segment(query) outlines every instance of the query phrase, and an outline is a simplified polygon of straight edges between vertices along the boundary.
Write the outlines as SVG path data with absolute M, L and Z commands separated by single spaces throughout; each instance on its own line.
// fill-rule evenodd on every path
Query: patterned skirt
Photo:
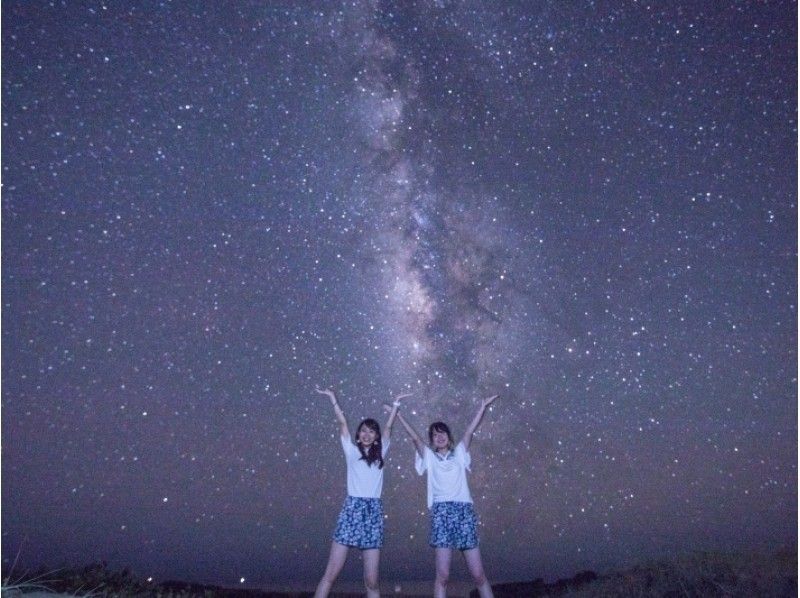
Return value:
M 381 548 L 384 540 L 384 518 L 382 502 L 381 498 L 367 498 L 347 496 L 337 520 L 337 524 L 333 536 L 333 540 L 340 544 L 361 549 L 370 549 Z
M 431 512 L 431 525 L 429 543 L 433 548 L 451 548 L 461 550 L 468 550 L 478 546 L 477 525 L 478 521 L 472 503 L 460 502 L 434 502 Z

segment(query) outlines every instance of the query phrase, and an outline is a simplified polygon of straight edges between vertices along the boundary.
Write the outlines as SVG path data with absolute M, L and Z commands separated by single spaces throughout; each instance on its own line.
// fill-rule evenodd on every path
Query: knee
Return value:
M 337 578 L 340 570 L 332 566 L 328 566 L 323 574 L 322 581 L 330 585 L 333 585 Z
M 480 587 L 486 583 L 486 573 L 483 572 L 483 567 L 480 567 L 478 570 L 469 572 L 472 573 L 472 578 L 476 586 Z
M 377 591 L 379 588 L 378 574 L 368 574 L 364 576 L 364 584 L 367 591 Z
M 473 579 L 476 586 L 480 587 L 487 583 L 487 579 L 485 574 L 483 570 L 479 568 L 479 570 L 472 573 Z
M 439 586 L 443 588 L 447 586 L 449 579 L 449 574 L 446 572 L 437 572 L 436 577 L 435 583 Z

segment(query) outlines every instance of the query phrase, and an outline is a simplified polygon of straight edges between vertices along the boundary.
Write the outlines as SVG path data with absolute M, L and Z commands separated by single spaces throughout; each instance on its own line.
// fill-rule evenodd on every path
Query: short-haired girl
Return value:
M 484 572 L 478 545 L 477 522 L 466 474 L 470 469 L 471 457 L 468 451 L 474 433 L 480 423 L 486 409 L 498 396 L 494 395 L 483 400 L 474 418 L 468 427 L 462 440 L 456 446 L 448 426 L 442 422 L 435 422 L 428 428 L 429 447 L 399 413 L 398 417 L 411 438 L 416 448 L 415 467 L 418 474 L 422 475 L 427 471 L 427 505 L 430 512 L 431 525 L 429 543 L 435 550 L 436 578 L 434 588 L 434 597 L 445 598 L 453 548 L 462 551 L 471 574 L 482 598 L 493 598 L 493 592 Z
M 330 397 L 340 427 L 340 440 L 346 458 L 347 474 L 347 496 L 338 518 L 326 570 L 316 589 L 315 598 L 326 598 L 343 567 L 350 547 L 359 548 L 362 552 L 365 587 L 369 598 L 379 598 L 378 570 L 380 549 L 383 543 L 383 510 L 381 498 L 384 460 L 389 446 L 389 437 L 401 398 L 411 395 L 401 395 L 395 398 L 385 429 L 385 437 L 381 436 L 380 425 L 373 419 L 365 419 L 358 426 L 353 444 L 345 416 L 332 390 L 316 388 L 317 393 Z

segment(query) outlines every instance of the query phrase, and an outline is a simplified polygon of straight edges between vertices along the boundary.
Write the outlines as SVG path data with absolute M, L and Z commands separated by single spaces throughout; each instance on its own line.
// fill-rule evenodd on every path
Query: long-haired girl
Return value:
M 365 587 L 369 598 L 379 598 L 378 574 L 380 549 L 383 543 L 383 510 L 381 498 L 384 460 L 389 444 L 389 437 L 401 398 L 411 395 L 402 395 L 395 397 L 383 436 L 376 420 L 367 418 L 359 424 L 353 442 L 346 419 L 333 390 L 316 388 L 316 392 L 330 398 L 340 429 L 340 440 L 346 458 L 347 474 L 347 496 L 337 521 L 326 570 L 316 589 L 315 598 L 325 598 L 343 567 L 350 547 L 359 548 L 362 552 Z

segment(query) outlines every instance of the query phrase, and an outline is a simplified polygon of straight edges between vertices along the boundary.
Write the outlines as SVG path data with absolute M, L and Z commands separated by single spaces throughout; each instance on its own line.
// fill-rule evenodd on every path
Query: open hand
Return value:
M 402 398 L 403 399 L 414 395 L 411 393 L 405 393 L 399 395 L 395 397 L 393 403 L 397 405 L 399 408 L 399 404 Z
M 489 397 L 482 400 L 482 404 L 483 408 L 484 408 L 488 407 L 491 403 L 499 397 L 499 395 L 493 395 Z
M 334 402 L 337 400 L 333 391 L 329 389 L 321 389 L 317 386 L 315 389 L 317 393 L 327 396 Z

